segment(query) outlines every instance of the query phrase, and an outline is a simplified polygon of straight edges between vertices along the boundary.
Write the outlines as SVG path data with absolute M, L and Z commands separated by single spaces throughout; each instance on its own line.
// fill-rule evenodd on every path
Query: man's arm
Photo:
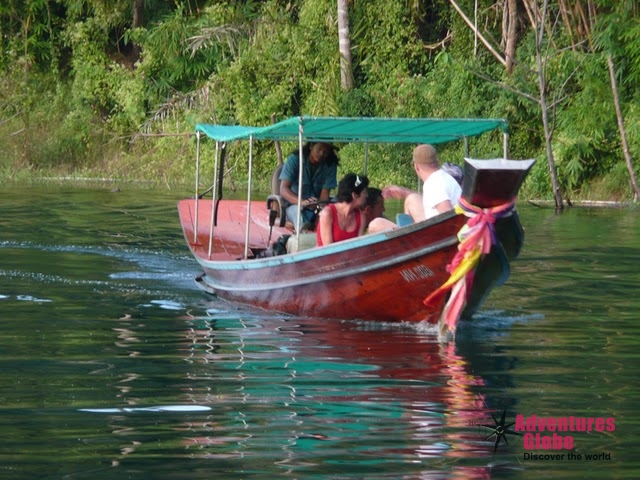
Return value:
M 289 180 L 283 179 L 280 184 L 280 195 L 291 204 L 298 204 L 298 195 L 291 190 L 291 183 Z M 314 198 L 309 198 L 307 199 L 302 199 L 301 207 L 303 208 L 318 201 Z
M 435 205 L 434 207 L 439 213 L 443 213 L 451 210 L 454 208 L 449 200 L 445 200 Z
M 424 207 L 423 200 L 423 196 L 418 193 L 414 192 L 405 198 L 404 207 L 404 213 L 410 215 L 414 222 L 420 222 L 426 218 L 426 213 Z
M 330 198 L 330 190 L 326 188 L 323 188 L 321 191 L 320 197 L 318 200 L 319 202 L 323 202 L 325 203 L 329 202 Z
M 382 189 L 382 194 L 384 198 L 399 199 L 404 199 L 411 194 L 416 192 L 410 189 L 403 187 L 395 185 L 390 185 Z
M 331 189 L 337 187 L 337 165 L 331 165 L 329 166 L 325 166 L 323 173 L 324 179 L 318 200 L 320 202 L 324 203 L 328 203 L 330 199 L 330 193 Z
M 292 204 L 297 204 L 298 200 L 297 195 L 292 191 L 291 186 L 291 181 L 282 179 L 280 183 L 280 195 L 288 202 Z

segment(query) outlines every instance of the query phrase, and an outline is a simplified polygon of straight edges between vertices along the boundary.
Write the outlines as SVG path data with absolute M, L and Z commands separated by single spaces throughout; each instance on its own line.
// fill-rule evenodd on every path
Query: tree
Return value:
M 507 61 L 504 57 L 484 35 L 480 32 L 475 23 L 470 20 L 468 16 L 464 13 L 463 9 L 457 4 L 455 0 L 450 0 L 451 4 L 465 22 L 473 31 L 475 37 L 480 39 L 483 44 L 488 50 L 502 65 L 507 66 Z
M 478 75 L 539 105 L 543 127 L 548 165 L 555 205 L 558 210 L 563 208 L 562 192 L 558 178 L 552 145 L 554 127 L 553 116 L 555 115 L 556 107 L 562 100 L 562 87 L 556 91 L 556 98 L 549 100 L 550 84 L 548 78 L 547 64 L 553 52 L 545 35 L 548 28 L 552 31 L 557 22 L 547 20 L 549 12 L 549 0 L 543 0 L 542 6 L 538 7 L 537 0 L 522 0 L 530 20 L 535 40 L 535 75 L 538 92 L 537 96 L 518 89 L 505 83 L 497 81 L 480 72 L 474 72 Z M 509 18 L 505 46 L 508 50 L 504 56 L 478 31 L 454 0 L 449 0 L 468 26 L 474 30 L 474 34 L 479 36 L 489 51 L 506 69 L 510 74 L 513 70 L 516 46 L 515 35 L 517 20 L 517 12 L 515 3 L 509 0 L 505 2 L 505 8 L 509 10 L 504 16 Z
M 134 0 L 133 17 L 132 27 L 133 29 L 142 27 L 144 24 L 144 6 L 145 0 Z M 131 58 L 134 63 L 140 59 L 141 51 L 141 46 L 136 43 L 132 47 Z
M 534 0 L 525 0 L 524 3 L 529 11 L 535 33 L 535 48 L 539 94 L 538 101 L 540 108 L 543 125 L 547 158 L 556 209 L 563 210 L 563 205 L 562 192 L 559 184 L 555 160 L 552 145 L 553 130 L 550 119 L 550 111 L 555 112 L 555 102 L 549 103 L 547 96 L 548 83 L 547 78 L 547 65 L 550 49 L 545 49 L 545 30 L 547 26 L 546 21 L 549 9 L 548 0 L 544 0 L 540 10 L 537 9 L 537 2 Z M 543 53 L 544 48 L 547 54 Z
M 625 2 L 619 2 L 612 13 L 600 15 L 595 42 L 593 42 L 595 48 L 606 52 L 608 69 L 615 108 L 622 149 L 627 169 L 634 202 L 637 202 L 640 196 L 640 191 L 634 169 L 633 162 L 628 142 L 617 79 L 617 73 L 614 56 L 623 58 L 627 56 L 624 50 L 623 32 L 627 32 L 628 38 L 634 38 L 633 32 L 637 27 L 638 20 L 633 8 L 628 8 Z
M 349 17 L 348 0 L 337 0 L 338 16 L 338 27 L 339 43 L 340 59 L 341 87 L 344 92 L 352 90 L 354 86 L 354 80 L 352 66 L 351 46 L 349 30 Z
M 627 139 L 626 131 L 624 123 L 624 118 L 620 104 L 614 61 L 611 55 L 607 55 L 607 62 L 609 70 L 611 83 L 619 129 L 620 133 L 623 152 L 630 179 L 631 188 L 633 193 L 633 198 L 634 202 L 637 202 L 640 195 L 640 192 L 634 169 L 631 155 Z
M 506 5 L 504 17 L 505 21 L 504 22 L 505 26 L 503 36 L 505 40 L 505 67 L 509 75 L 513 73 L 514 63 L 516 58 L 517 40 L 518 12 L 516 0 L 506 0 Z

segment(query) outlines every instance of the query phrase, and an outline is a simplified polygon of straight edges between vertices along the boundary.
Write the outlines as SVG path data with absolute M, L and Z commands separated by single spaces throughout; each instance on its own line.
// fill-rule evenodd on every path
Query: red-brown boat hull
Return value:
M 314 248 L 293 254 L 261 258 L 254 257 L 269 246 L 268 212 L 263 202 L 251 202 L 249 245 L 245 250 L 244 230 L 248 213 L 247 201 L 225 200 L 220 201 L 211 252 L 209 256 L 211 201 L 198 200 L 197 235 L 194 236 L 196 203 L 193 199 L 179 201 L 179 211 L 183 231 L 193 254 L 203 269 L 203 273 L 197 280 L 199 287 L 222 298 L 274 311 L 312 317 L 399 322 L 437 322 L 445 299 L 431 307 L 424 306 L 423 299 L 449 278 L 447 267 L 457 251 L 458 241 L 456 235 L 467 219 L 452 212 L 400 229 L 369 235 L 319 248 Z M 287 230 L 274 227 L 271 242 L 283 234 L 291 234 Z M 483 299 L 486 293 L 480 290 L 476 297 Z

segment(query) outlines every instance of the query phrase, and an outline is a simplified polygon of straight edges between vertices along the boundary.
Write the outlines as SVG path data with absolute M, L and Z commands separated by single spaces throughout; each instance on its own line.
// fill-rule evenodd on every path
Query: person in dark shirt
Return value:
M 339 159 L 332 144 L 322 142 L 305 144 L 303 148 L 302 177 L 302 186 L 299 185 L 300 162 L 298 150 L 292 152 L 287 158 L 279 178 L 280 182 L 280 194 L 287 203 L 286 213 L 288 221 L 292 222 L 295 230 L 308 228 L 312 225 L 315 213 L 314 209 L 318 203 L 328 202 L 330 198 L 330 190 L 337 186 L 337 167 Z M 301 221 L 302 225 L 298 225 L 298 210 L 301 206 Z M 298 205 L 298 194 L 301 190 L 302 196 L 300 205 Z

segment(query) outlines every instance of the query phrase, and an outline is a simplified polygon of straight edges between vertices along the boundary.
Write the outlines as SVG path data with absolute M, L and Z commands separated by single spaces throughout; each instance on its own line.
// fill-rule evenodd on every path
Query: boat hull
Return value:
M 449 212 L 419 223 L 391 231 L 368 235 L 322 247 L 289 254 L 259 258 L 266 248 L 281 235 L 291 233 L 275 227 L 269 236 L 268 218 L 263 202 L 222 200 L 217 208 L 217 220 L 210 249 L 210 223 L 212 202 L 187 199 L 179 202 L 180 218 L 184 233 L 192 253 L 204 271 L 197 278 L 197 285 L 205 291 L 225 299 L 273 311 L 305 316 L 336 319 L 355 319 L 391 322 L 437 322 L 446 297 L 427 307 L 422 301 L 449 278 L 448 265 L 456 254 L 458 245 L 457 233 L 467 220 L 464 216 Z M 479 265 L 464 315 L 468 317 L 476 310 L 491 290 L 508 272 L 508 262 L 517 256 L 522 244 L 522 230 L 515 212 L 510 217 L 496 221 L 497 243 Z M 249 217 L 249 237 L 239 236 Z M 243 245 L 248 237 L 248 248 Z

